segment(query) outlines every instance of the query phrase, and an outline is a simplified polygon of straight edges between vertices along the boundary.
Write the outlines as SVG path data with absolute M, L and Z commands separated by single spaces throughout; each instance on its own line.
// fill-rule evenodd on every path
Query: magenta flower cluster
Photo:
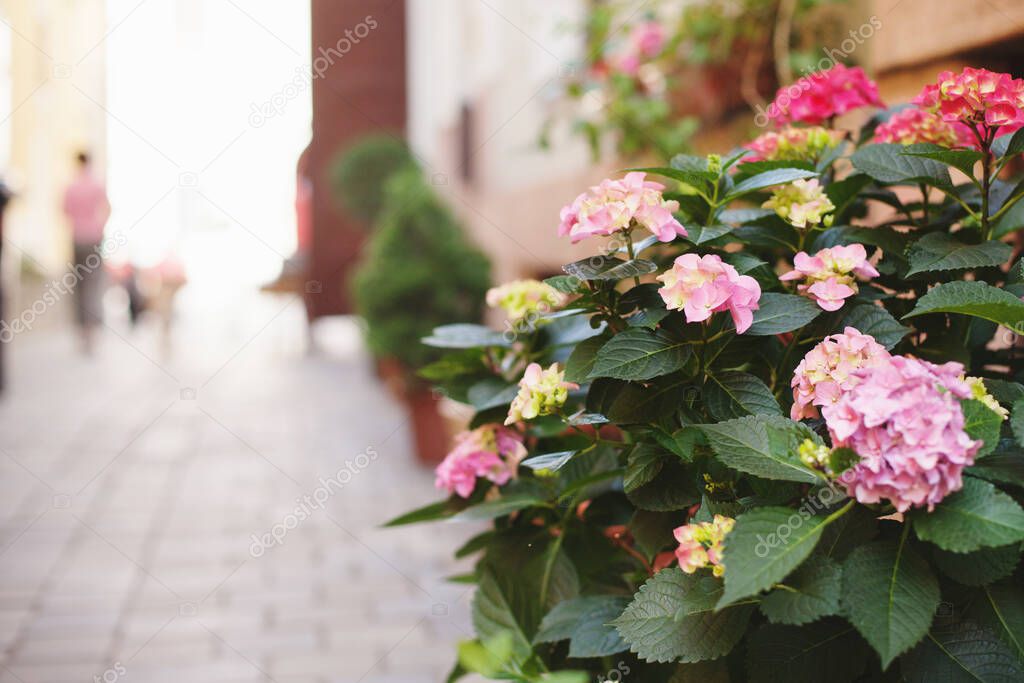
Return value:
M 962 471 L 972 464 L 982 442 L 973 440 L 965 433 L 965 421 L 960 399 L 972 398 L 971 388 L 963 378 L 964 366 L 953 362 L 937 365 L 911 357 L 893 356 L 888 361 L 854 371 L 852 385 L 833 402 L 822 406 L 821 410 L 835 447 L 849 447 L 861 458 L 839 477 L 849 494 L 865 505 L 888 499 L 900 512 L 925 505 L 930 510 L 946 496 L 962 487 Z
M 860 380 L 858 371 L 875 367 L 889 361 L 890 353 L 871 336 L 860 332 L 855 328 L 847 326 L 842 333 L 830 335 L 809 351 L 796 368 L 791 384 L 794 398 L 791 414 L 793 420 L 819 417 L 818 407 L 834 405 L 844 393 L 852 389 Z
M 864 106 L 884 106 L 879 95 L 877 84 L 866 76 L 860 67 L 848 67 L 838 64 L 829 69 L 805 75 L 794 83 L 779 89 L 774 100 L 767 109 L 768 118 L 778 125 L 795 122 L 816 125 L 824 123 L 837 116 Z
M 959 75 L 947 70 L 938 75 L 936 83 L 926 86 L 913 102 L 927 110 L 939 114 L 944 121 L 952 123 L 960 122 L 973 128 L 979 124 L 995 129 L 998 134 L 1010 133 L 1024 126 L 1024 80 L 1014 78 L 1008 74 L 967 67 Z

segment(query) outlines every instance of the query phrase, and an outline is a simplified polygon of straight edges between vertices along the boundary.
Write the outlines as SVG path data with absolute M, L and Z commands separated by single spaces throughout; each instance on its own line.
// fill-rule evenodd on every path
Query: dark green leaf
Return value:
M 486 501 L 467 508 L 453 517 L 453 521 L 475 521 L 488 520 L 508 515 L 516 511 L 532 507 L 545 505 L 547 501 L 528 494 L 509 494 L 494 500 Z
M 798 625 L 812 622 L 825 616 L 837 614 L 840 606 L 841 580 L 841 568 L 838 563 L 824 556 L 813 555 L 789 576 L 782 581 L 782 586 L 771 591 L 761 601 L 760 609 L 771 622 Z
M 1024 592 L 1020 584 L 1011 581 L 982 587 L 982 597 L 973 603 L 969 611 L 969 616 L 992 630 L 1002 641 L 1008 645 L 1020 662 L 1024 662 Z
M 955 281 L 936 286 L 921 298 L 911 313 L 907 314 L 903 319 L 925 314 L 941 312 L 965 314 L 989 320 L 1012 328 L 1024 322 L 1024 301 L 1008 292 L 979 281 Z
M 716 659 L 729 653 L 741 639 L 754 608 L 753 604 L 742 604 L 716 610 L 715 605 L 721 594 L 721 583 L 711 577 L 684 574 L 679 568 L 668 568 L 659 572 L 644 584 L 624 612 L 614 623 L 621 635 L 640 658 L 650 662 L 666 662 L 679 661 L 688 663 Z
M 921 510 L 913 514 L 914 529 L 919 537 L 949 551 L 965 553 L 984 547 L 996 547 L 1024 540 L 1024 510 L 1008 495 L 998 490 L 990 483 L 967 477 L 961 490 L 949 496 L 939 503 L 931 513 Z
M 391 527 L 423 522 L 440 520 L 448 518 L 455 514 L 458 508 L 453 505 L 448 501 L 441 501 L 417 509 L 399 516 L 385 523 L 384 527 Z
M 577 383 L 585 382 L 593 367 L 598 352 L 607 341 L 605 337 L 598 336 L 580 342 L 573 350 L 566 362 L 564 377 L 566 381 Z
M 971 622 L 962 622 L 929 632 L 925 639 L 901 660 L 901 670 L 908 683 L 951 683 L 968 682 L 995 683 L 1019 683 L 1024 677 L 1024 671 L 1007 646 L 988 629 Z
M 910 332 L 910 328 L 902 325 L 883 307 L 872 304 L 856 304 L 844 316 L 842 325 L 852 327 L 864 334 L 870 335 L 880 344 L 891 350 L 906 334 Z
M 983 440 L 983 445 L 974 458 L 981 458 L 995 450 L 999 441 L 1003 418 L 977 399 L 961 400 L 965 423 L 964 429 L 968 436 L 975 440 Z
M 690 355 L 690 348 L 686 343 L 672 338 L 662 331 L 653 332 L 645 329 L 631 329 L 618 334 L 600 348 L 597 354 L 590 374 L 590 378 L 603 377 L 630 380 L 646 380 L 671 373 L 683 368 Z
M 705 404 L 712 417 L 719 420 L 726 420 L 747 415 L 781 415 L 782 411 L 770 389 L 756 376 L 736 371 L 726 371 L 710 375 L 705 386 L 704 398 Z
M 804 439 L 811 439 L 820 444 L 820 438 L 804 425 L 785 418 L 761 415 L 743 417 L 715 424 L 700 425 L 717 457 L 728 466 L 740 471 L 764 478 L 813 483 L 820 480 L 820 474 L 802 463 L 797 454 L 798 447 Z
M 907 154 L 908 148 L 901 144 L 869 144 L 860 148 L 852 155 L 851 160 L 855 168 L 883 183 L 917 183 L 922 182 L 940 187 L 953 187 L 947 168 L 943 164 L 930 159 L 911 156 Z
M 927 563 L 908 545 L 905 533 L 899 542 L 878 541 L 862 546 L 851 553 L 843 564 L 843 602 L 847 618 L 881 657 L 883 668 L 887 668 L 894 659 L 917 643 L 928 631 L 940 600 L 939 586 Z
M 741 514 L 737 519 L 734 529 L 726 536 L 723 557 L 727 567 L 725 575 L 725 591 L 718 606 L 724 606 L 758 593 L 781 581 L 810 555 L 821 536 L 823 530 L 833 520 L 826 516 L 803 516 L 793 509 L 778 507 L 761 507 Z
M 766 171 L 748 178 L 736 184 L 724 199 L 722 203 L 727 203 L 744 195 L 758 190 L 762 190 L 776 185 L 787 184 L 799 179 L 805 179 L 818 176 L 817 172 L 794 168 L 780 168 Z
M 1020 560 L 1021 548 L 1018 543 L 994 548 L 984 548 L 971 553 L 957 553 L 936 549 L 934 553 L 935 563 L 943 574 L 966 586 L 979 586 L 997 581 L 1012 574 Z
M 792 331 L 804 326 L 822 313 L 822 309 L 808 298 L 790 294 L 767 292 L 762 295 L 758 303 L 760 308 L 754 312 L 753 324 L 744 334 L 755 336 L 773 335 Z
M 950 150 L 937 145 L 919 144 L 910 146 L 904 154 L 907 155 L 932 159 L 948 166 L 955 168 L 969 177 L 974 178 L 974 166 L 984 157 L 980 151 L 972 150 Z
M 623 479 L 623 489 L 628 494 L 653 480 L 662 469 L 665 453 L 663 449 L 655 444 L 643 443 L 636 445 L 629 454 L 627 461 L 626 473 Z
M 837 619 L 830 619 L 807 626 L 763 625 L 750 636 L 747 655 L 748 661 L 749 683 L 794 683 L 798 682 L 819 683 L 848 683 L 857 679 L 862 675 L 870 653 L 851 626 Z
M 495 577 L 489 572 L 485 571 L 481 576 L 472 604 L 472 616 L 475 633 L 484 641 L 507 634 L 511 635 L 511 647 L 513 655 L 518 659 L 525 659 L 532 654 L 532 646 L 529 638 L 517 620 L 511 606 L 511 599 Z
M 962 270 L 1003 265 L 1013 253 L 1011 245 L 994 240 L 973 245 L 963 244 L 945 233 L 936 232 L 925 235 L 912 246 L 907 256 L 910 267 L 907 276 L 925 272 L 929 273 L 954 270 Z

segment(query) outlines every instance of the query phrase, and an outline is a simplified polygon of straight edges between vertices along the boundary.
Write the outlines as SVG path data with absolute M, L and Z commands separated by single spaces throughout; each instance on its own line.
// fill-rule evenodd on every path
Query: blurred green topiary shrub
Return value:
M 367 323 L 369 349 L 377 357 L 395 357 L 411 370 L 419 369 L 439 356 L 438 351 L 422 344 L 420 340 L 430 334 L 435 327 L 450 321 L 478 322 L 481 318 L 485 295 L 490 283 L 490 265 L 483 253 L 470 244 L 449 208 L 436 196 L 414 166 L 401 171 L 386 183 L 383 207 L 367 247 L 363 261 L 351 281 L 357 310 Z
M 384 134 L 373 134 L 365 137 L 337 153 L 330 167 L 330 181 L 333 195 L 338 204 L 371 226 L 376 221 L 383 206 L 386 181 L 398 171 L 414 164 L 413 158 L 406 144 L 400 139 Z

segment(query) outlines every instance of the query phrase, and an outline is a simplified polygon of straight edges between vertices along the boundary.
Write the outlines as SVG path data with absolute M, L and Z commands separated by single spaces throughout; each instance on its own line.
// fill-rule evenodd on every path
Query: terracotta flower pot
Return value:
M 405 401 L 409 414 L 417 456 L 421 462 L 432 466 L 441 462 L 448 452 L 450 445 L 449 429 L 439 410 L 440 397 L 426 387 L 413 385 L 405 394 Z

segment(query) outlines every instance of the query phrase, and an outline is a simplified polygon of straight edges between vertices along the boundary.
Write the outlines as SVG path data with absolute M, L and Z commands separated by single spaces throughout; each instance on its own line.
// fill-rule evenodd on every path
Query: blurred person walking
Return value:
M 77 155 L 78 174 L 65 191 L 63 209 L 71 224 L 74 256 L 74 272 L 78 282 L 74 296 L 76 321 L 81 337 L 83 351 L 88 354 L 92 352 L 95 327 L 102 322 L 101 306 L 102 262 L 101 244 L 105 226 L 110 214 L 110 206 L 104 185 L 93 173 L 89 154 L 82 152 Z

